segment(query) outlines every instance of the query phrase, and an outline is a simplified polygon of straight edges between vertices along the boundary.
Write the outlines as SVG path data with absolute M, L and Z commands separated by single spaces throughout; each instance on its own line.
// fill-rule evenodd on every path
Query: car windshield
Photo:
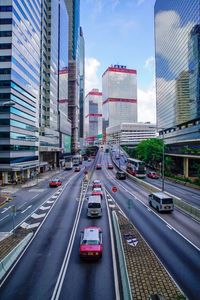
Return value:
M 101 189 L 99 188 L 94 188 L 93 192 L 101 192 Z
M 96 245 L 100 244 L 99 240 L 84 240 L 83 239 L 82 244 L 87 245 Z
M 100 203 L 89 203 L 88 206 L 88 208 L 101 208 L 101 207 Z

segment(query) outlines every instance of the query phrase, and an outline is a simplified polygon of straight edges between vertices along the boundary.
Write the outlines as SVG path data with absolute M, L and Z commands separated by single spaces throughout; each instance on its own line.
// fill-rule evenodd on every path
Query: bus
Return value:
M 130 174 L 139 178 L 145 178 L 146 176 L 146 171 L 145 162 L 135 159 L 129 158 L 127 160 L 126 171 Z
M 65 158 L 64 170 L 71 170 L 73 167 L 72 157 L 69 157 Z
M 75 166 L 79 166 L 79 164 L 82 164 L 83 159 L 81 154 L 76 154 L 75 156 L 74 154 L 72 161 L 73 159 L 73 165 Z

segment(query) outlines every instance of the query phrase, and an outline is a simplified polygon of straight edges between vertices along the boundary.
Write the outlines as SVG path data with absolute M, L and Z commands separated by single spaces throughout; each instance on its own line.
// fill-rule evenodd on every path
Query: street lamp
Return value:
M 164 192 L 164 179 L 165 163 L 165 142 L 164 129 L 162 129 L 160 128 L 162 132 L 162 139 L 163 143 L 162 152 L 162 192 Z

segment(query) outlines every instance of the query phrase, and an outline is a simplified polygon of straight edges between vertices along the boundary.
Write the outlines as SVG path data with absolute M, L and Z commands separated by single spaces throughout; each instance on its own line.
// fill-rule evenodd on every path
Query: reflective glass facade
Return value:
M 0 172 L 5 169 L 9 170 L 17 164 L 22 167 L 28 165 L 38 163 L 38 136 L 39 138 L 38 129 L 39 125 L 38 110 L 40 77 L 40 49 L 41 5 L 41 0 L 33 1 L 18 0 L 8 1 L 0 0 L 0 46 L 0 124 L 1 128 L 0 143 Z M 18 149 L 17 155 L 12 153 Z
M 156 61 L 156 81 L 157 103 L 157 119 L 158 127 L 163 128 L 170 128 L 189 121 L 200 118 L 200 0 L 180 0 L 157 0 L 155 6 L 155 39 Z
M 93 144 L 96 139 L 97 139 L 97 135 L 103 134 L 102 133 L 102 93 L 97 89 L 93 89 L 92 91 L 88 93 L 85 99 L 85 135 L 86 143 L 89 144 Z

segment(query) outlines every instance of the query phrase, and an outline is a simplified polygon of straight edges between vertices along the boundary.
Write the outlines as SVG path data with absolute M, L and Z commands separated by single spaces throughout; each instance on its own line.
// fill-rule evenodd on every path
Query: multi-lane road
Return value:
M 3 283 L 0 291 L 2 299 L 107 299 L 116 299 L 118 294 L 117 275 L 114 271 L 115 267 L 112 255 L 113 248 L 112 246 L 106 199 L 103 199 L 103 216 L 99 219 L 87 219 L 87 202 L 83 191 L 80 195 L 84 165 L 88 166 L 93 163 L 84 162 L 81 173 L 75 173 L 71 171 L 61 171 L 59 176 L 63 181 L 62 187 L 55 189 L 48 188 L 48 181 L 41 182 L 37 187 L 18 191 L 15 196 L 13 203 L 18 209 L 15 219 L 15 226 L 23 224 L 28 216 L 36 212 L 38 208 L 52 202 L 53 204 L 39 226 L 29 246 L 9 275 Z M 102 170 L 94 170 L 91 180 L 100 179 L 105 189 L 110 193 L 114 184 L 119 189 L 113 196 L 120 207 L 128 216 L 151 247 L 176 282 L 189 299 L 198 299 L 197 295 L 200 295 L 200 224 L 186 215 L 175 209 L 172 214 L 159 214 L 148 206 L 148 192 L 140 186 L 129 179 L 121 181 L 115 179 L 115 169 L 107 170 L 107 163 L 111 161 L 110 154 L 100 151 L 95 163 L 102 163 Z M 80 231 L 86 226 L 100 226 L 103 231 L 103 241 L 104 247 L 102 260 L 96 262 L 85 262 L 80 260 L 79 251 Z M 13 226 L 13 221 L 9 213 L 9 204 L 0 210 L 0 231 L 11 231 Z M 86 197 L 91 191 L 91 183 L 86 192 Z M 182 186 L 175 185 L 174 189 L 182 189 Z M 192 197 L 193 192 L 189 192 Z M 131 202 L 131 210 L 129 203 Z

